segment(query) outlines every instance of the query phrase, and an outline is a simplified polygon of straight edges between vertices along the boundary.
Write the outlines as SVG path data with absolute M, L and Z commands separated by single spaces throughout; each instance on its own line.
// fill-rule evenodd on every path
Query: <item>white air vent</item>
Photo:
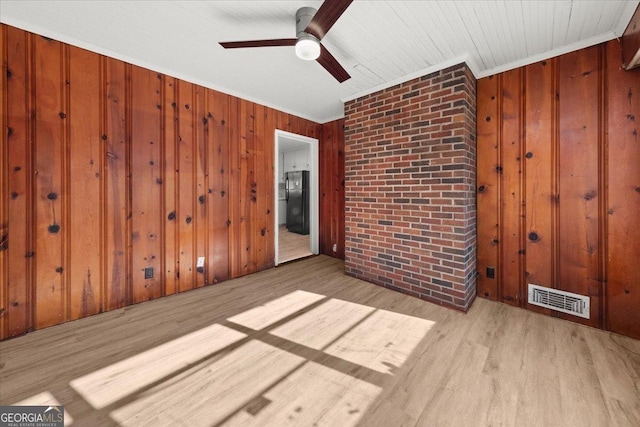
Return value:
M 564 291 L 538 286 L 533 284 L 529 284 L 528 291 L 528 303 L 543 307 L 588 319 L 590 318 L 590 301 L 589 297 Z

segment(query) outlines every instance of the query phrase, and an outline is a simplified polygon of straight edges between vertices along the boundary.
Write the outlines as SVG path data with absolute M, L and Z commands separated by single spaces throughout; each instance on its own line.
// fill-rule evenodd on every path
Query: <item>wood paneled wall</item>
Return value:
M 345 258 L 345 210 L 344 206 L 345 200 L 344 186 L 345 182 L 345 167 L 344 146 L 345 142 L 344 131 L 345 119 L 341 119 L 326 123 L 322 126 L 322 135 L 320 149 L 320 206 L 320 234 L 319 238 L 320 248 L 320 253 L 341 259 Z
M 640 140 L 638 136 L 640 113 L 640 70 L 624 71 L 621 67 L 621 47 L 616 40 L 479 80 L 478 87 L 478 295 L 601 328 L 640 338 L 640 270 L 637 259 L 640 254 Z M 538 308 L 527 302 L 527 283 L 591 296 L 591 318 L 587 320 Z M 487 277 L 487 267 L 496 268 L 496 278 Z
M 274 183 L 274 129 L 320 138 L 321 125 L 285 113 L 4 25 L 0 26 L 2 123 L 0 225 L 0 338 L 12 337 L 35 329 L 218 282 L 271 267 L 274 259 L 273 229 Z M 154 278 L 145 280 L 144 268 L 154 269 Z M 206 257 L 204 268 L 197 268 L 197 257 Z

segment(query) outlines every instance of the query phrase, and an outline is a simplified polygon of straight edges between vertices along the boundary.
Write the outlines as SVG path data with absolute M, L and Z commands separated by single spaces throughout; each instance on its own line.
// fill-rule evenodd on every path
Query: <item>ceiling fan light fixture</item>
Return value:
M 316 38 L 308 34 L 306 34 L 299 37 L 296 43 L 295 48 L 296 55 L 301 59 L 309 61 L 317 59 L 320 55 L 320 42 Z
M 309 7 L 299 8 L 296 13 L 296 37 L 292 38 L 223 42 L 219 44 L 226 49 L 285 46 L 295 46 L 296 55 L 301 59 L 309 61 L 315 60 L 340 83 L 350 78 L 349 74 L 320 42 L 329 30 L 354 0 L 324 0 L 319 10 Z

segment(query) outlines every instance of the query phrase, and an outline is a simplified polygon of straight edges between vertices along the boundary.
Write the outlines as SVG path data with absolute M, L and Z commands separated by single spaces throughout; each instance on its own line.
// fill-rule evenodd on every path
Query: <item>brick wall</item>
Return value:
M 460 64 L 348 102 L 345 106 L 345 267 L 347 274 L 420 298 L 466 311 L 475 297 L 476 223 L 475 191 L 476 175 L 476 81 L 466 64 Z

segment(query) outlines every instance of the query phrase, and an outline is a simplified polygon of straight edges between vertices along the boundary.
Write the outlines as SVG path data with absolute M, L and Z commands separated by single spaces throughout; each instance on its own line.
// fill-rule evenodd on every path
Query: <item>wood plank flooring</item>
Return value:
M 234 280 L 56 326 L 0 343 L 0 404 L 57 402 L 64 405 L 68 423 L 77 426 L 289 426 L 640 426 L 640 341 L 478 298 L 467 315 L 344 276 L 343 262 L 321 255 Z
M 289 232 L 285 225 L 279 226 L 278 243 L 278 263 L 282 263 L 313 255 L 310 249 L 310 235 L 305 235 Z

